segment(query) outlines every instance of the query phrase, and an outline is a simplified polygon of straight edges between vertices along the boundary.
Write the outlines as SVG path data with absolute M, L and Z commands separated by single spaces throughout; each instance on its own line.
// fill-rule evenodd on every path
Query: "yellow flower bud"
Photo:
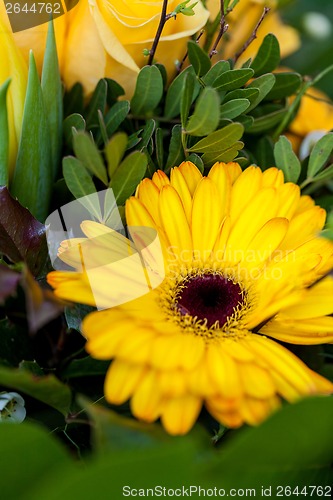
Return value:
M 10 178 L 14 170 L 21 132 L 24 104 L 27 82 L 27 66 L 22 55 L 16 46 L 7 19 L 3 15 L 4 4 L 1 1 L 0 14 L 0 86 L 10 77 L 11 81 L 7 94 L 7 110 L 9 134 L 9 157 L 8 166 Z

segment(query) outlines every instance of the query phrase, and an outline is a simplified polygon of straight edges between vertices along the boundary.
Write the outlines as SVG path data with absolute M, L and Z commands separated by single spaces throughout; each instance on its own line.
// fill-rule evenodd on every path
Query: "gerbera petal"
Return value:
M 223 343 L 209 344 L 207 350 L 207 362 L 210 376 L 216 391 L 221 394 L 226 398 L 234 399 L 240 397 L 244 393 L 236 363 L 223 349 Z
M 184 178 L 189 190 L 192 197 L 194 193 L 196 188 L 202 177 L 202 175 L 196 166 L 191 162 L 186 161 L 182 163 L 181 163 L 179 167 L 179 169 Z
M 169 178 L 167 176 L 163 171 L 159 170 L 153 174 L 152 180 L 158 188 L 160 191 L 162 188 L 162 187 L 170 184 Z
M 293 216 L 298 206 L 300 198 L 300 189 L 298 185 L 291 183 L 285 183 L 277 188 L 277 192 L 279 203 L 279 208 L 276 215 L 279 217 L 284 217 L 290 220 Z
M 309 345 L 313 345 L 333 342 L 333 317 L 322 317 L 296 321 L 291 319 L 286 319 L 279 315 L 264 326 L 259 333 L 261 333 L 282 341 L 295 344 Z
M 259 366 L 254 363 L 240 363 L 238 367 L 240 375 L 242 385 L 246 394 L 254 398 L 263 399 L 269 398 L 275 394 L 276 390 L 274 383 L 268 371 Z
M 171 177 L 170 175 L 171 184 L 178 193 L 182 202 L 187 220 L 190 225 L 191 221 L 192 199 L 189 188 L 179 168 L 172 168 L 171 171 Z
M 202 338 L 179 333 L 181 334 L 175 335 L 161 336 L 156 338 L 153 345 L 151 360 L 150 364 L 156 368 L 168 370 L 181 367 L 187 370 L 192 370 L 198 365 L 204 353 L 205 347 L 204 342 Z
M 316 206 L 294 217 L 290 222 L 288 232 L 284 240 L 281 245 L 281 250 L 295 248 L 304 243 L 312 237 L 317 235 L 324 225 L 326 217 L 326 213 L 325 210 L 317 206 Z
M 156 226 L 151 215 L 148 212 L 144 205 L 137 197 L 132 197 L 127 200 L 126 204 L 125 209 L 127 224 L 130 226 L 143 226 L 155 228 Z
M 279 407 L 278 400 L 272 398 L 263 400 L 254 398 L 244 398 L 240 407 L 240 412 L 245 422 L 251 425 L 257 425 L 261 423 L 267 416 L 271 412 Z
M 191 395 L 188 395 L 177 398 L 170 399 L 165 402 L 161 419 L 164 426 L 168 433 L 172 435 L 184 435 L 192 428 L 200 412 L 202 406 L 202 402 L 201 398 Z
M 221 217 L 224 218 L 227 214 L 229 212 L 231 191 L 231 184 L 232 186 L 230 175 L 227 171 L 223 166 L 224 164 L 218 162 L 213 165 L 207 177 L 213 181 L 217 188 L 218 192 L 218 198 L 220 206 L 221 213 Z
M 262 183 L 262 171 L 257 167 L 252 166 L 243 171 L 242 173 L 236 180 L 232 188 L 231 202 L 230 209 L 230 215 L 233 224 L 254 196 L 255 196 L 261 187 Z
M 284 180 L 284 176 L 283 171 L 277 168 L 273 167 L 268 169 L 263 172 L 262 183 L 262 187 L 277 187 L 283 185 Z
M 47 280 L 49 284 L 55 288 L 54 293 L 57 297 L 61 298 L 70 302 L 74 301 L 80 303 L 90 305 L 95 307 L 96 305 L 95 297 L 91 289 L 89 282 L 84 274 L 64 271 L 55 271 L 48 274 Z M 75 291 L 75 296 L 73 296 L 73 288 Z
M 138 418 L 147 422 L 153 422 L 160 416 L 162 409 L 162 403 L 163 403 L 161 395 L 156 389 L 157 381 L 157 373 L 153 370 L 149 370 L 141 379 L 136 386 L 130 404 L 133 414 Z
M 158 206 L 159 190 L 155 183 L 151 179 L 146 178 L 139 184 L 138 189 L 138 197 L 145 207 L 153 219 L 156 224 L 160 226 L 161 225 Z
M 133 365 L 120 360 L 114 360 L 107 372 L 104 387 L 105 399 L 112 404 L 122 404 L 130 398 L 137 387 L 139 383 L 146 374 L 147 370 L 145 366 L 141 365 Z

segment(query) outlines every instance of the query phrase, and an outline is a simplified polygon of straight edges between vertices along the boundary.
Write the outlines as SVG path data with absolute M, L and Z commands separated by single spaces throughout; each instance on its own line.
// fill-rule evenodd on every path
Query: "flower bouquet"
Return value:
M 284 2 L 285 14 L 298 29 L 282 21 L 276 1 L 249 0 L 161 1 L 80 0 L 73 3 L 0 3 L 0 432 L 6 476 L 21 481 L 6 480 L 5 498 L 92 498 L 138 496 L 274 496 L 330 497 L 332 492 L 333 342 L 333 132 L 333 105 L 324 91 L 333 67 L 321 63 L 311 76 L 289 69 L 296 52 L 302 54 L 292 65 L 303 64 L 306 37 L 293 16 L 293 2 Z M 329 18 L 305 11 L 308 33 L 326 32 L 329 39 Z

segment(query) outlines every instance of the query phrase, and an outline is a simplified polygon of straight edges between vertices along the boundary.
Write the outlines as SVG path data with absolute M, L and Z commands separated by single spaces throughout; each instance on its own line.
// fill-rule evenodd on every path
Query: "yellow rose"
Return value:
M 57 18 L 55 22 L 59 59 L 63 80 L 68 88 L 78 81 L 82 83 L 87 94 L 91 93 L 100 78 L 107 77 L 116 79 L 126 90 L 127 94 L 132 94 L 139 69 L 147 63 L 147 59 L 143 55 L 143 49 L 150 49 L 156 33 L 160 18 L 163 2 L 154 0 L 139 1 L 135 0 L 80 0 L 77 6 L 63 16 Z M 184 56 L 189 36 L 195 33 L 203 27 L 208 19 L 209 13 L 200 1 L 194 6 L 195 16 L 178 15 L 176 20 L 171 19 L 166 22 L 155 57 L 156 61 L 165 65 L 170 75 L 174 72 L 176 60 Z M 46 24 L 14 34 L 15 39 L 27 58 L 29 49 L 33 49 L 40 68 L 45 42 Z M 179 0 L 168 0 L 168 12 L 172 11 L 179 4 Z
M 11 79 L 6 98 L 8 124 L 9 136 L 9 148 L 8 169 L 10 179 L 14 169 L 21 132 L 25 97 L 27 82 L 27 66 L 13 39 L 9 25 L 0 18 L 0 86 L 9 78 Z
M 265 36 L 269 33 L 273 33 L 277 38 L 280 44 L 281 57 L 285 57 L 299 48 L 300 44 L 298 33 L 295 29 L 283 23 L 278 13 L 274 11 L 277 4 L 276 0 L 240 0 L 233 11 L 228 16 L 228 20 L 229 28 L 222 40 L 219 47 L 222 52 L 223 58 L 227 59 L 234 56 L 237 51 L 241 49 L 244 44 L 250 37 L 262 13 L 265 6 L 271 7 L 271 11 L 266 16 L 257 33 L 257 37 L 246 50 L 239 59 L 238 64 L 242 64 L 248 59 L 255 56 Z M 210 17 L 212 21 L 219 12 L 220 6 L 220 0 L 207 0 L 207 7 L 210 12 Z
M 310 134 L 313 135 L 313 140 L 318 140 L 320 136 L 320 133 L 324 134 L 333 129 L 333 103 L 325 93 L 317 89 L 312 87 L 307 92 L 302 98 L 296 117 L 292 122 L 289 127 L 288 137 L 292 143 L 295 151 L 298 152 L 304 138 Z M 314 134 L 312 133 L 318 132 L 319 134 Z

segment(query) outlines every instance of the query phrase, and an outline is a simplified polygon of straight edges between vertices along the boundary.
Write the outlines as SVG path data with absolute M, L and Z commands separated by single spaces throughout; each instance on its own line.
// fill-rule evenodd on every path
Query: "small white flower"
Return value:
M 308 35 L 315 39 L 323 39 L 327 38 L 331 35 L 332 31 L 332 24 L 329 18 L 325 15 L 319 12 L 307 12 L 303 18 L 303 25 L 305 30 Z
M 23 398 L 19 394 L 15 392 L 0 392 L 0 422 L 10 422 L 21 423 L 25 419 L 26 415 L 25 402 Z
M 319 140 L 320 139 L 327 134 L 327 132 L 323 130 L 314 130 L 305 136 L 305 137 L 301 144 L 299 151 L 299 157 L 301 161 L 305 159 L 308 155 L 309 156 L 312 150 L 315 145 Z

